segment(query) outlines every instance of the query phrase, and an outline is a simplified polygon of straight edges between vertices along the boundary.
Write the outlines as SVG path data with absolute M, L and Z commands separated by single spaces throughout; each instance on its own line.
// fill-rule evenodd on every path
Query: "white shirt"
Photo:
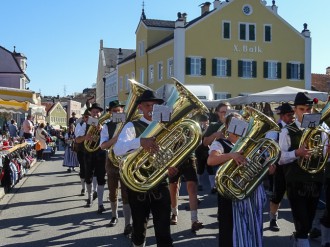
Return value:
M 86 123 L 81 124 L 83 125 L 77 124 L 77 125 L 75 129 L 75 135 L 76 137 L 83 136 L 85 135 L 86 129 Z
M 140 137 L 136 137 L 136 134 L 134 126 L 132 122 L 128 122 L 123 128 L 113 149 L 116 156 L 120 156 L 124 155 L 129 151 L 135 150 L 139 148 L 141 146 L 140 141 Z M 139 119 L 149 125 L 151 122 L 143 117 Z

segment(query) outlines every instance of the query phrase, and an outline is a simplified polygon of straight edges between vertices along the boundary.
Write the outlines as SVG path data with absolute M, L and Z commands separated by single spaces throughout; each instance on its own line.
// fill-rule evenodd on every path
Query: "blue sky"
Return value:
M 28 88 L 44 95 L 62 95 L 81 91 L 96 82 L 100 38 L 104 40 L 104 47 L 135 49 L 135 33 L 141 14 L 142 0 L 115 1 L 111 0 L 0 0 L 1 11 L 0 18 L 0 45 L 12 52 L 15 45 L 16 51 L 24 54 L 28 59 L 27 74 L 31 81 Z M 328 1 L 324 0 L 313 1 L 289 0 L 276 0 L 279 15 L 300 32 L 303 28 L 303 23 L 307 23 L 312 36 L 312 73 L 325 73 L 326 67 L 330 66 L 329 42 L 330 36 L 329 32 L 330 20 L 327 16 Z M 198 0 L 144 0 L 146 17 L 152 19 L 176 20 L 178 12 L 187 12 L 188 21 L 193 19 L 200 15 L 200 9 L 199 5 L 206 1 Z M 270 0 L 266 4 L 271 4 Z

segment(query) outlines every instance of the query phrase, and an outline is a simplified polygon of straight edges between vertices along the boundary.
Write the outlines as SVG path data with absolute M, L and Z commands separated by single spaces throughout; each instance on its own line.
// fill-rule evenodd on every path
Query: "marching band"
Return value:
M 207 108 L 181 84 L 174 79 L 177 89 L 166 103 L 150 89 L 142 87 L 129 95 L 131 100 L 126 107 L 117 100 L 110 102 L 107 115 L 99 116 L 103 110 L 96 102 L 84 113 L 82 121 L 77 124 L 75 131 L 75 147 L 80 165 L 81 195 L 87 194 L 87 207 L 91 207 L 94 199 L 98 198 L 98 214 L 104 212 L 103 200 L 104 186 L 107 178 L 112 215 L 108 227 L 115 227 L 118 221 L 118 190 L 120 185 L 125 224 L 124 235 L 131 237 L 132 246 L 145 246 L 148 219 L 152 213 L 157 246 L 162 247 L 173 246 L 170 225 L 176 224 L 178 212 L 175 200 L 177 189 L 168 183 L 178 183 L 183 167 L 189 170 L 186 179 L 192 192 L 189 196 L 192 213 L 192 230 L 198 231 L 204 226 L 197 218 L 197 204 L 197 190 L 198 180 L 194 154 L 198 145 L 204 145 L 208 152 L 205 158 L 197 157 L 198 166 L 211 166 L 210 181 L 214 193 L 218 193 L 219 246 L 258 247 L 263 245 L 263 210 L 267 198 L 263 184 L 263 179 L 269 172 L 273 173 L 273 192 L 270 198 L 270 231 L 281 231 L 277 221 L 279 208 L 285 192 L 290 203 L 295 229 L 291 245 L 295 247 L 310 247 L 308 239 L 321 193 L 324 185 L 326 198 L 326 211 L 321 219 L 322 247 L 330 247 L 330 176 L 330 170 L 327 165 L 330 148 L 328 144 L 329 134 L 327 105 L 321 113 L 312 113 L 314 102 L 307 93 L 297 93 L 293 105 L 283 102 L 277 109 L 280 120 L 277 124 L 264 114 L 249 106 L 243 108 L 242 114 L 230 111 L 230 106 L 222 102 L 217 109 L 219 120 L 217 125 L 210 125 L 203 135 L 200 128 L 196 129 L 195 117 L 208 113 Z M 161 115 L 155 120 L 155 105 L 162 105 L 171 110 L 168 117 L 168 111 L 157 113 Z M 112 116 L 117 113 L 131 115 L 119 121 Z M 97 188 L 92 187 L 93 176 L 97 178 Z M 275 137 L 265 134 L 272 129 Z M 139 83 L 131 81 L 132 85 Z M 97 190 L 97 196 L 92 193 Z M 94 123 L 91 119 L 99 120 Z

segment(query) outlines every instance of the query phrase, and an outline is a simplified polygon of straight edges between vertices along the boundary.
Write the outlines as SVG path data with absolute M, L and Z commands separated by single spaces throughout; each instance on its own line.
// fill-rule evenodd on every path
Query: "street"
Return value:
M 68 173 L 62 162 L 63 151 L 58 151 L 49 161 L 38 163 L 30 170 L 29 174 L 25 177 L 7 194 L 0 200 L 0 216 L 1 220 L 0 227 L 1 231 L 0 246 L 15 247 L 76 246 L 80 247 L 131 246 L 130 240 L 123 235 L 124 223 L 121 204 L 119 208 L 119 223 L 113 228 L 106 227 L 111 218 L 110 204 L 108 200 L 108 189 L 104 194 L 104 206 L 108 210 L 101 215 L 97 214 L 97 201 L 95 201 L 92 208 L 84 208 L 86 196 L 80 196 L 81 187 L 78 172 Z M 187 194 L 185 188 L 185 184 L 183 181 L 180 192 L 178 224 L 171 227 L 174 246 L 186 247 L 197 246 L 218 246 L 218 226 L 216 217 L 217 213 L 217 196 L 209 194 L 210 188 L 205 174 L 204 190 L 199 192 L 200 206 L 198 212 L 200 221 L 204 223 L 205 228 L 200 230 L 195 234 L 191 232 L 190 214 Z M 283 246 L 292 246 L 293 241 L 290 237 L 294 229 L 291 219 L 291 212 L 286 199 L 280 209 L 278 222 L 281 228 L 280 232 L 273 232 L 269 230 L 268 205 L 265 205 L 264 216 L 264 246 L 268 247 Z M 147 234 L 147 246 L 156 246 L 152 223 L 150 219 Z M 320 246 L 320 238 L 310 241 L 312 247 Z

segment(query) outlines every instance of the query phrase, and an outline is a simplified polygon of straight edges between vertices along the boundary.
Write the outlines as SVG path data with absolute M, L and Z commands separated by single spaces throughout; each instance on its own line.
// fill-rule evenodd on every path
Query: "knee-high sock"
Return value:
M 86 188 L 86 186 L 85 179 L 81 178 L 81 185 L 83 190 L 87 189 Z
M 103 199 L 104 189 L 104 185 L 98 185 L 97 188 L 98 199 L 98 203 L 99 207 L 101 205 L 103 205 Z
M 92 184 L 86 184 L 87 190 L 87 195 L 89 200 L 92 200 Z
M 92 181 L 93 185 L 93 191 L 97 191 L 97 177 L 94 176 Z
M 125 225 L 126 226 L 131 223 L 131 210 L 129 204 L 127 203 L 128 204 L 123 204 L 123 211 L 124 215 Z
M 173 215 L 178 215 L 178 207 L 174 207 L 176 208 L 171 208 L 171 211 Z
M 209 175 L 209 179 L 211 188 L 214 188 L 215 186 L 215 175 Z
M 110 202 L 111 206 L 112 213 L 112 217 L 118 218 L 118 205 L 117 201 L 115 202 Z
M 193 223 L 197 221 L 198 221 L 198 215 L 197 210 L 191 210 L 191 222 Z

